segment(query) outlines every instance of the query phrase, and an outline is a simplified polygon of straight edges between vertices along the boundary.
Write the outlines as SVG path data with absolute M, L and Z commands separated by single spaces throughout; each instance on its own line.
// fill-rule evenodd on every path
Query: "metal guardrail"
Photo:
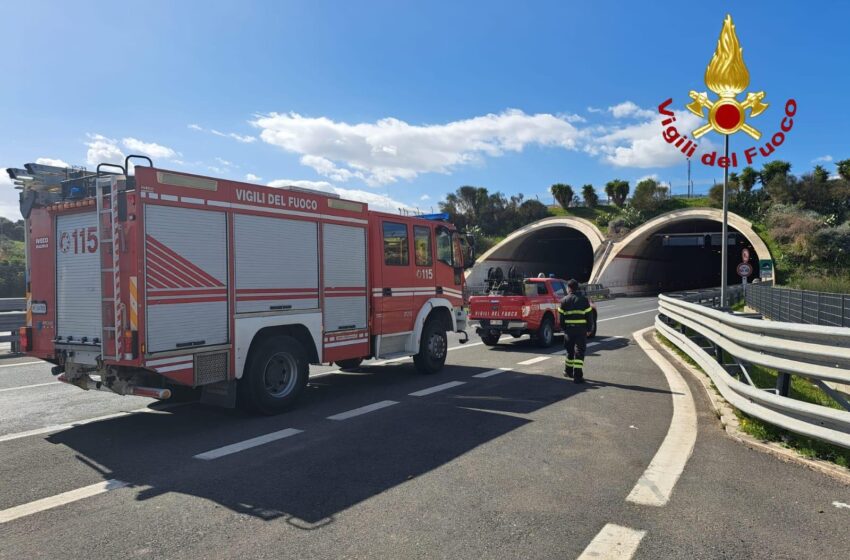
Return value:
M 793 432 L 850 448 L 850 402 L 825 382 L 850 384 L 850 329 L 798 324 L 791 325 L 740 316 L 661 294 L 659 298 L 659 313 L 655 323 L 656 329 L 688 355 L 708 374 L 723 397 L 734 407 L 751 416 Z M 808 378 L 847 410 L 839 410 L 789 398 L 791 375 Z M 752 381 L 747 368 L 754 364 L 776 370 L 779 374 L 776 388 L 759 388 Z M 733 357 L 731 364 L 724 361 L 727 355 Z
M 26 298 L 0 298 L 0 333 L 4 333 L 8 332 L 11 334 L 0 334 L 0 342 L 12 342 L 12 352 L 17 352 L 18 333 L 17 329 L 25 324 L 26 316 L 25 310 L 26 306 Z
M 771 320 L 778 321 L 841 327 L 850 327 L 850 295 L 846 294 L 800 290 L 774 287 L 760 284 L 754 284 L 747 287 L 746 301 L 748 306 L 756 310 Z
M 720 299 L 721 291 L 719 287 L 699 290 L 692 290 L 676 292 L 666 294 L 667 296 L 685 301 L 715 308 L 720 308 Z M 727 286 L 727 306 L 733 306 L 743 300 L 744 294 L 743 286 L 739 285 Z

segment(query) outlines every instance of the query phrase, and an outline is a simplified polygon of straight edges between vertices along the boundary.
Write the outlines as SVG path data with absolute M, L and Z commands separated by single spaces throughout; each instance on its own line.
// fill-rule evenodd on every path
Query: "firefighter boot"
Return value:
M 581 384 L 579 383 L 584 383 L 583 374 L 583 369 L 581 368 L 575 368 L 574 371 L 573 380 L 574 378 L 574 383 Z
M 573 366 L 571 364 L 571 360 L 567 359 L 566 361 L 565 359 L 564 371 L 563 375 L 568 378 L 573 378 L 574 374 Z

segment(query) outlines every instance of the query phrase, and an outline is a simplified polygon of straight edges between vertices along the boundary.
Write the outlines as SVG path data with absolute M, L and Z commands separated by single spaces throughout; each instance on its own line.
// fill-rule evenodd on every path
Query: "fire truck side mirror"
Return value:
M 461 238 L 464 250 L 464 269 L 472 268 L 476 260 L 475 241 L 474 235 L 470 234 L 467 234 Z

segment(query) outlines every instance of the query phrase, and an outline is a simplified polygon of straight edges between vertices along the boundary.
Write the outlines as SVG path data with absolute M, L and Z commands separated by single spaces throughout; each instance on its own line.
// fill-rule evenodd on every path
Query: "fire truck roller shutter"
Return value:
M 366 269 L 367 265 L 365 229 L 361 227 L 330 224 L 323 224 L 324 322 L 325 332 L 331 332 L 343 330 L 366 329 L 367 324 Z
M 147 332 L 148 353 L 220 344 L 228 342 L 227 259 L 227 230 L 225 213 L 219 212 L 148 204 L 145 213 L 146 242 L 145 247 L 146 264 Z
M 318 226 L 315 222 L 237 214 L 234 218 L 235 238 L 234 257 L 236 292 L 236 313 L 242 313 L 312 309 L 318 309 Z
M 90 344 L 102 336 L 100 269 L 100 249 L 97 237 L 97 216 L 95 211 L 57 216 L 56 227 L 56 254 L 57 336 L 66 341 L 70 337 L 79 342 L 84 336 Z

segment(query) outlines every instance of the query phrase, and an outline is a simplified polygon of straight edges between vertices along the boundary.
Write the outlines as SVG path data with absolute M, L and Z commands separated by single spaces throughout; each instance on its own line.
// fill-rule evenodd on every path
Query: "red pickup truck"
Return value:
M 560 301 L 566 294 L 566 280 L 552 278 L 528 278 L 503 282 L 489 290 L 490 295 L 474 296 L 469 299 L 470 310 L 468 319 L 479 322 L 479 326 L 476 331 L 485 345 L 492 346 L 496 345 L 501 335 L 508 333 L 517 339 L 524 334 L 530 334 L 533 340 L 543 348 L 552 345 L 554 333 L 560 331 L 560 322 L 558 318 L 558 308 Z M 588 330 L 588 337 L 595 337 L 597 329 L 597 309 L 592 300 L 593 318 Z

